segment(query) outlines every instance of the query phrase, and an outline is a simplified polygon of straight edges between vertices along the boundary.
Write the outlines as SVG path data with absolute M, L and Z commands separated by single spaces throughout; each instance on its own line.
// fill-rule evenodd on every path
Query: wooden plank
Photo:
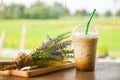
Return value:
M 43 74 L 51 72 L 60 70 L 69 68 L 74 67 L 74 63 L 67 63 L 69 64 L 64 64 L 59 66 L 55 66 L 44 68 L 38 69 L 27 71 L 23 71 L 13 70 L 11 71 L 11 75 L 25 77 L 31 77 Z
M 4 71 L 3 72 L 1 71 L 0 73 L 3 73 L 7 75 L 10 75 L 24 77 L 32 77 L 43 74 L 52 72 L 65 69 L 74 67 L 74 63 L 69 63 L 65 64 L 57 66 L 53 66 L 44 68 L 38 69 L 27 71 L 14 70 Z
M 7 71 L 0 71 L 0 75 L 7 76 L 11 75 L 10 72 L 10 70 L 5 70 Z

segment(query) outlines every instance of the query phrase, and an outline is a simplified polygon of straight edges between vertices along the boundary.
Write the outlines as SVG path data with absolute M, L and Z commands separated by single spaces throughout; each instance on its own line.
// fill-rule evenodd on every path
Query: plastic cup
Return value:
M 85 33 L 86 26 L 84 25 L 78 25 L 78 26 L 74 28 L 72 35 L 73 46 L 74 52 L 75 66 L 77 70 L 82 71 L 94 71 L 95 67 L 96 56 L 97 44 L 99 35 L 96 28 L 94 26 L 90 25 L 89 27 L 89 31 L 87 35 Z

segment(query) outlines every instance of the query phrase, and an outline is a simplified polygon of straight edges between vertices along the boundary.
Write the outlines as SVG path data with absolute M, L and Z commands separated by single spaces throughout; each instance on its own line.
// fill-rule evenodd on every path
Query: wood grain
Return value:
M 15 76 L 28 77 L 32 77 L 43 74 L 52 72 L 60 70 L 74 67 L 74 63 L 67 63 L 69 64 L 58 65 L 60 66 L 55 66 L 44 68 L 38 69 L 27 71 L 14 70 L 0 71 L 0 76 L 1 74 L 4 75 L 11 75 Z

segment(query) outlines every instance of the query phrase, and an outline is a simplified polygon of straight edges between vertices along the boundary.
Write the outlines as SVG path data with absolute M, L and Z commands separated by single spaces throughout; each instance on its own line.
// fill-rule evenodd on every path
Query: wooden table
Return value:
M 96 70 L 93 72 L 79 72 L 75 70 L 77 69 L 73 68 L 68 69 L 64 70 L 58 71 L 55 72 L 42 75 L 31 78 L 27 78 L 12 76 L 0 76 L 0 80 L 120 80 L 120 63 L 114 63 L 116 62 L 112 63 L 114 62 L 110 63 L 97 63 L 96 66 Z

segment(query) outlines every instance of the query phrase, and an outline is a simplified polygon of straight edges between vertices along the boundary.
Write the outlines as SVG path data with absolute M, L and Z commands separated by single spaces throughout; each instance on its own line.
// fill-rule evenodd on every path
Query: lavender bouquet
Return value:
M 73 52 L 73 50 L 67 48 L 70 46 L 71 46 L 71 40 L 64 40 L 69 37 L 69 33 L 71 32 L 68 32 L 63 34 L 57 36 L 57 37 L 52 38 L 47 34 L 46 36 L 48 40 L 46 43 L 44 43 L 35 50 L 34 51 L 30 53 L 30 55 L 35 63 L 36 64 L 42 67 L 49 66 L 55 63 L 50 63 L 52 62 L 56 62 L 54 61 L 60 62 L 64 62 L 65 59 L 69 57 L 73 57 L 68 54 L 72 54 Z
M 5 63 L 3 62 L 4 63 L 0 63 L 0 70 L 5 70 L 16 69 L 20 69 L 27 66 L 31 66 L 31 69 L 40 68 L 51 66 L 55 65 L 59 65 L 67 62 L 64 60 L 69 57 L 74 57 L 68 54 L 72 54 L 73 52 L 74 51 L 68 48 L 71 44 L 71 40 L 64 40 L 69 37 L 69 33 L 71 32 L 68 32 L 63 34 L 56 36 L 58 37 L 51 38 L 48 34 L 47 37 L 48 41 L 44 43 L 38 47 L 28 55 L 25 53 L 21 52 L 13 61 Z

